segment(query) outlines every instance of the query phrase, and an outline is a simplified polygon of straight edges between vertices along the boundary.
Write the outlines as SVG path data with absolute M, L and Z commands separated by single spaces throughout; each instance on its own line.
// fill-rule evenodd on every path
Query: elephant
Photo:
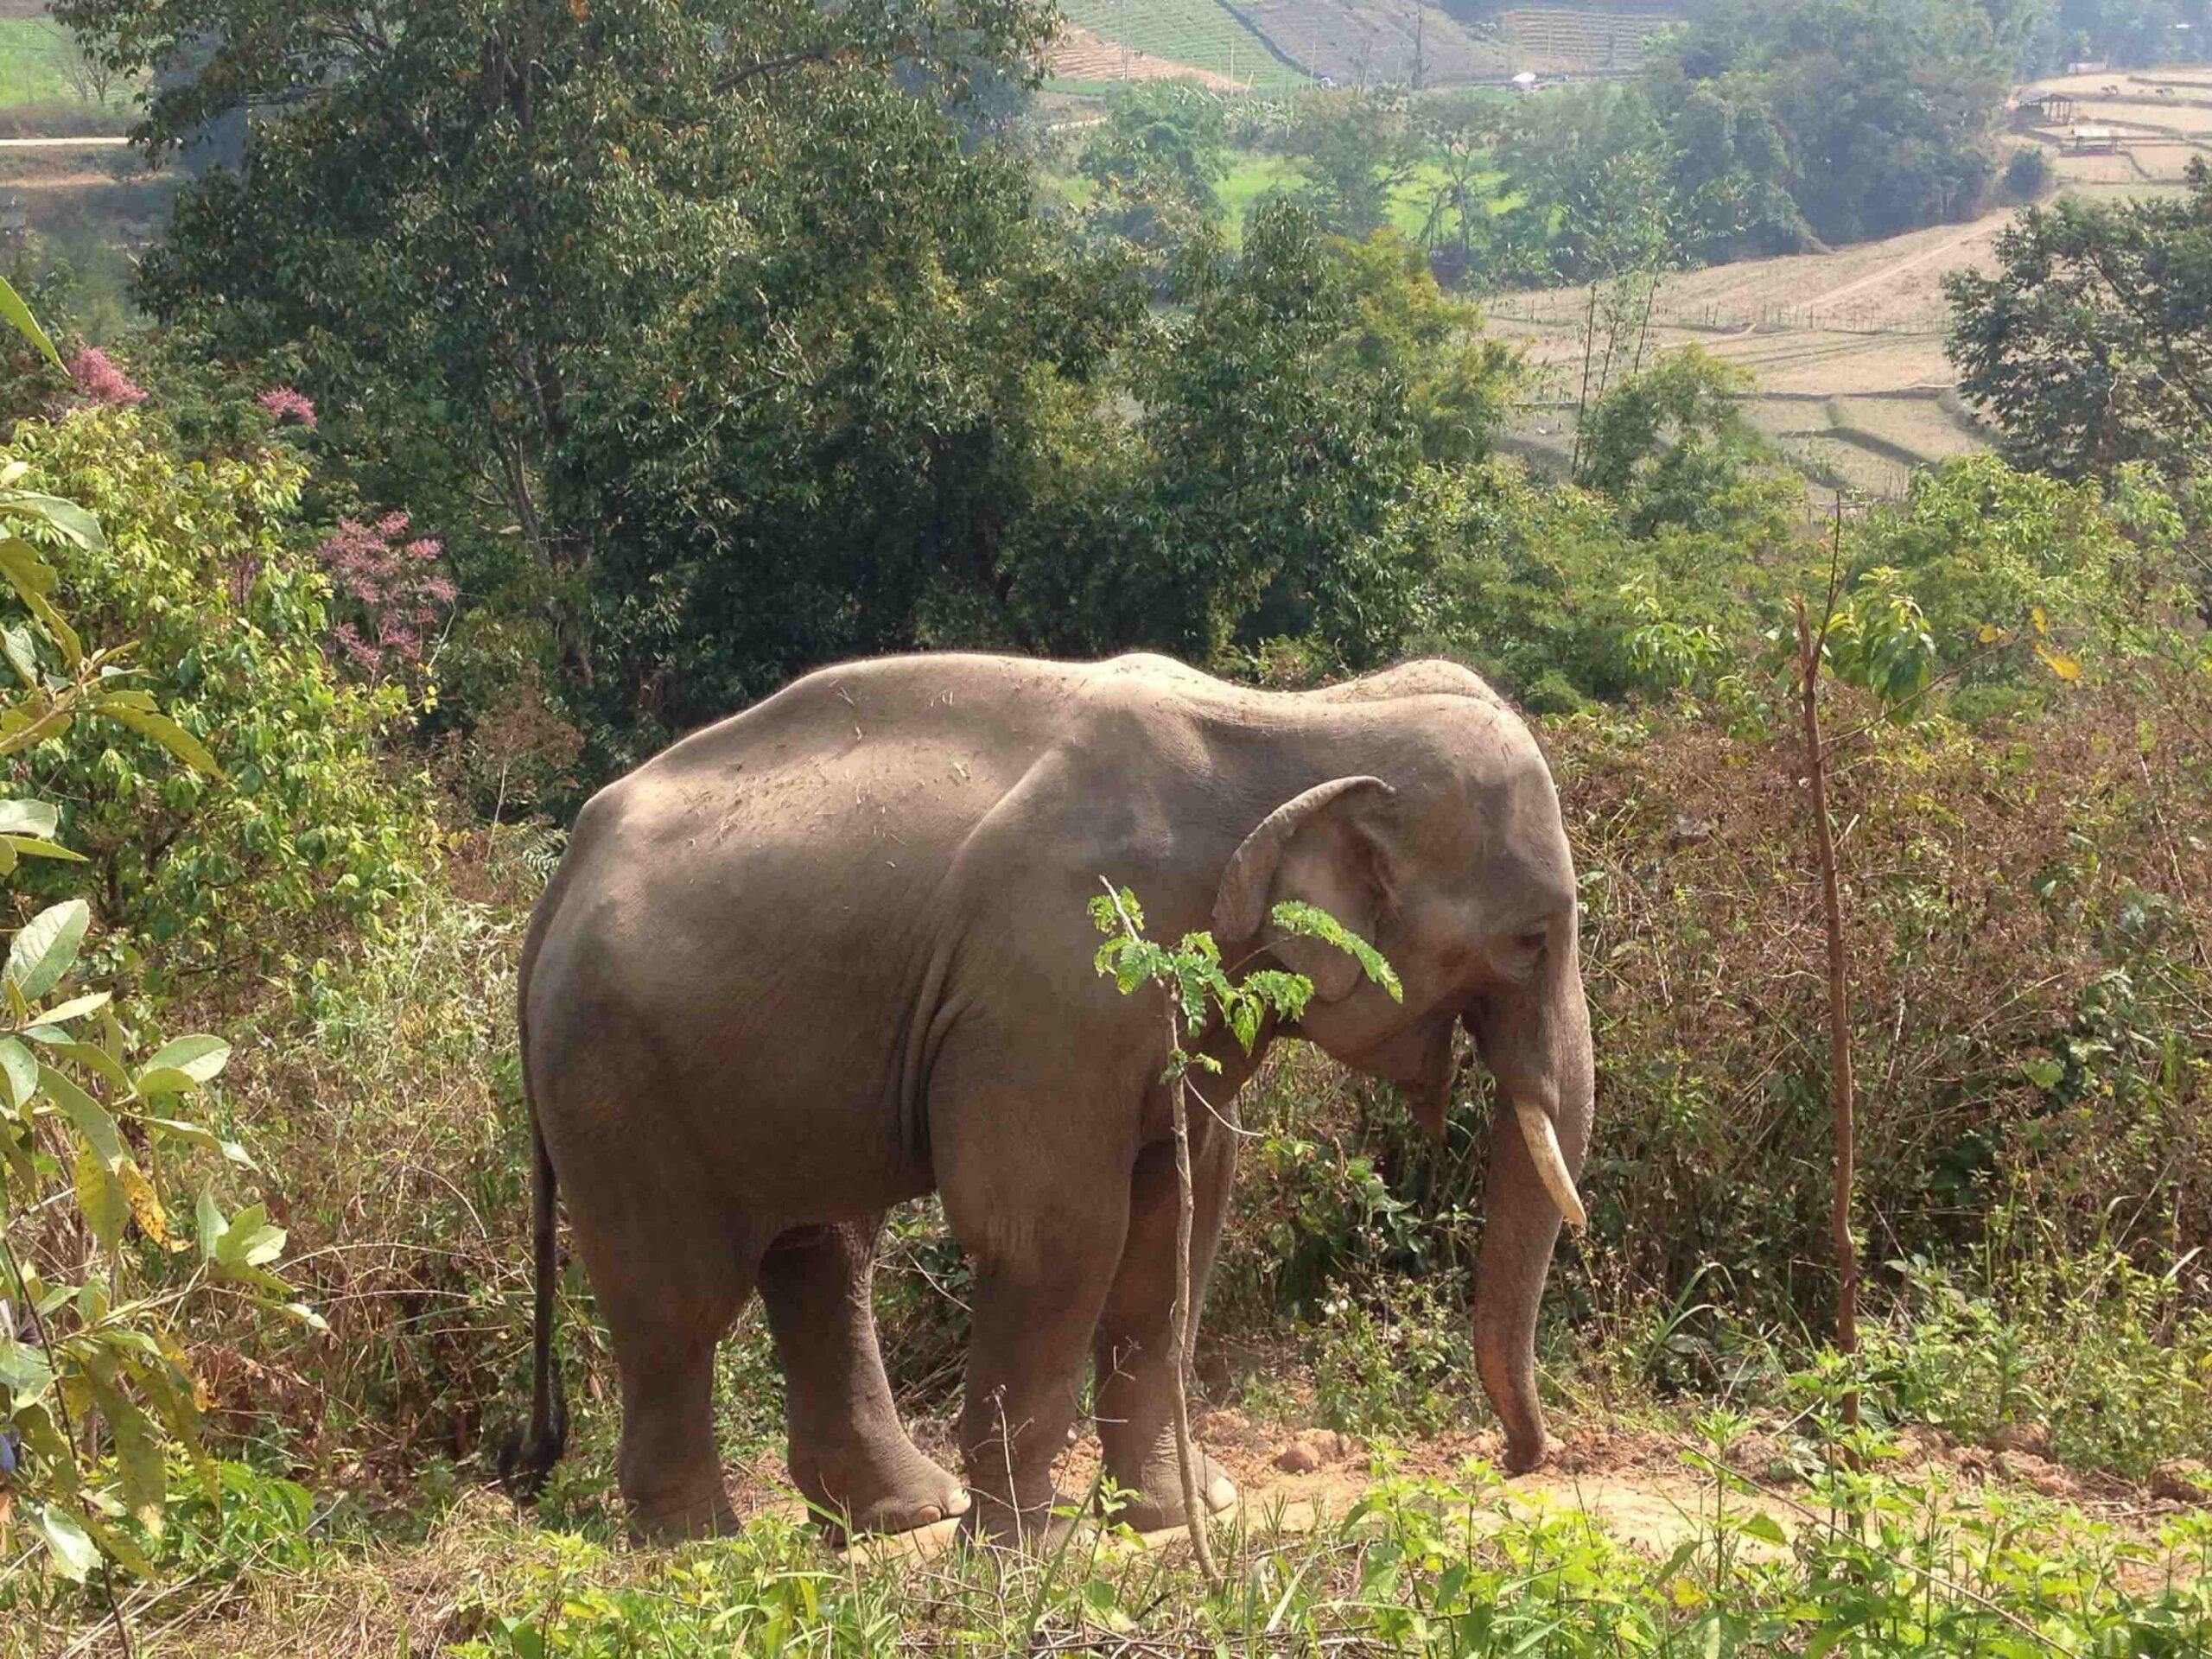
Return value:
M 828 667 L 670 747 L 590 798 L 527 930 L 518 976 L 524 1083 L 535 1135 L 536 1338 L 531 1414 L 506 1466 L 528 1493 L 562 1452 L 567 1423 L 552 1351 L 556 1192 L 561 1193 L 620 1378 L 620 1490 L 636 1532 L 664 1540 L 733 1528 L 711 1420 L 716 1345 L 757 1287 L 785 1380 L 790 1477 L 835 1533 L 899 1532 L 953 1517 L 993 1538 L 1032 1538 L 1054 1525 L 1053 1465 L 1073 1434 L 1087 1359 L 1103 1465 L 1140 1530 L 1185 1517 L 1171 1414 L 1181 1365 L 1170 1335 L 1179 1206 L 1160 1003 L 1099 977 L 1087 901 L 1106 881 L 1139 895 L 1156 938 L 1211 928 L 1228 963 L 1304 974 L 1313 991 L 1295 1021 L 1264 1025 L 1249 1052 L 1217 1029 L 1197 1042 L 1214 1065 L 1192 1117 L 1194 1306 L 1217 1248 L 1236 1156 L 1235 1095 L 1277 1037 L 1302 1037 L 1354 1071 L 1398 1084 L 1427 1132 L 1442 1137 L 1463 1027 L 1500 1087 L 1473 1311 L 1474 1354 L 1516 1472 L 1548 1454 L 1533 1351 L 1538 1306 L 1561 1220 L 1584 1220 L 1576 1186 L 1592 1124 L 1594 1066 L 1578 956 L 1577 880 L 1554 780 L 1532 734 L 1477 675 L 1446 661 L 1418 661 L 1313 692 L 1248 690 L 1156 655 L 1079 663 L 947 652 Z M 934 1191 L 974 1273 L 957 1478 L 914 1447 L 899 1419 L 877 1344 L 870 1281 L 885 1212 Z M 1276 928 L 1271 908 L 1287 899 L 1313 904 L 1379 948 L 1403 987 L 1396 1001 L 1338 946 Z M 1235 1502 L 1235 1485 L 1207 1459 L 1196 1487 L 1213 1511 Z

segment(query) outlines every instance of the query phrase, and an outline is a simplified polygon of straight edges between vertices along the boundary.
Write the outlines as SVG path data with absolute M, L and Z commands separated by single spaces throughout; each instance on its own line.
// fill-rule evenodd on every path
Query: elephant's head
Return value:
M 1536 1310 L 1560 1220 L 1586 1220 L 1574 1183 L 1588 1140 L 1593 1094 L 1592 1054 L 1579 966 L 1575 877 L 1553 781 L 1532 737 L 1508 712 L 1470 702 L 1418 743 L 1394 780 L 1350 775 L 1317 785 L 1279 805 L 1244 839 L 1221 880 L 1212 919 L 1222 944 L 1262 941 L 1283 965 L 1312 979 L 1315 990 L 1297 1032 L 1344 1063 L 1401 1085 L 1428 1132 L 1440 1138 L 1455 1077 L 1455 1027 L 1464 1025 L 1511 1109 L 1493 1136 L 1484 1245 L 1477 1284 L 1476 1352 L 1483 1382 L 1508 1432 L 1508 1463 L 1517 1470 L 1542 1461 L 1545 1442 L 1533 1363 Z M 1281 935 L 1267 919 L 1274 905 L 1289 899 L 1316 905 L 1378 945 L 1403 982 L 1402 1002 L 1370 983 L 1347 954 L 1316 940 Z

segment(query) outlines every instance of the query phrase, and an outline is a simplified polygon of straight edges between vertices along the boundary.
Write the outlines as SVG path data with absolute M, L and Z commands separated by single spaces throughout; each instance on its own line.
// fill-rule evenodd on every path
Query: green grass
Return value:
M 1216 187 L 1216 194 L 1229 220 L 1232 237 L 1241 237 L 1242 228 L 1258 200 L 1272 189 L 1296 190 L 1302 186 L 1303 175 L 1290 158 L 1266 152 L 1241 150 L 1233 152 L 1230 170 Z M 1411 241 L 1418 239 L 1427 223 L 1432 194 L 1445 176 L 1441 167 L 1430 160 L 1418 163 L 1389 198 L 1389 216 L 1391 226 Z M 1485 177 L 1484 188 L 1494 188 L 1503 175 Z
M 749 1653 L 814 1654 L 1147 1652 L 1467 1656 L 1605 1654 L 1783 1656 L 1829 1651 L 1887 1659 L 1935 1654 L 2193 1654 L 2212 1637 L 2212 1519 L 2201 1513 L 2126 1531 L 2017 1492 L 1863 1472 L 1822 1473 L 1800 1499 L 1777 1505 L 1725 1466 L 1741 1421 L 1715 1413 L 1682 1452 L 1686 1503 L 1672 1553 L 1612 1530 L 1563 1488 L 1547 1502 L 1509 1495 L 1488 1465 L 1471 1462 L 1449 1478 L 1410 1478 L 1379 1458 L 1376 1484 L 1302 1530 L 1262 1519 L 1215 1528 L 1224 1582 L 1206 1586 L 1179 1541 L 1147 1552 L 1087 1530 L 1055 1552 L 959 1548 L 919 1568 L 894 1559 L 839 1559 L 823 1549 L 812 1529 L 782 1513 L 755 1516 L 741 1537 L 670 1551 L 626 1549 L 607 1529 L 540 1525 L 487 1494 L 418 1490 L 405 1528 L 315 1500 L 304 1487 L 228 1465 L 223 1517 L 186 1503 L 162 1553 L 189 1571 L 165 1594 L 118 1580 L 139 1655 L 445 1653 L 464 1659 Z M 99 1599 L 33 1570 L 0 1593 L 0 1656 L 92 1648 L 101 1634 Z
M 1273 57 L 1263 41 L 1215 0 L 1070 0 L 1065 8 L 1069 19 L 1109 41 L 1122 43 L 1148 54 L 1232 77 L 1256 87 L 1271 88 L 1305 85 L 1306 79 Z
M 0 18 L 0 109 L 32 105 L 81 105 L 85 103 L 64 72 L 67 42 L 60 26 L 47 18 Z M 127 89 L 118 87 L 110 94 L 111 105 L 127 98 Z

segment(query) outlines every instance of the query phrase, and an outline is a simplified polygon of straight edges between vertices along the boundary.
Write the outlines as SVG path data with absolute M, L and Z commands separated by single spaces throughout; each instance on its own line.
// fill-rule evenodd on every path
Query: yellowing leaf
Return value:
M 165 1211 L 153 1186 L 134 1162 L 125 1162 L 118 1176 L 129 1206 L 143 1231 L 156 1244 L 167 1245 L 169 1241 Z
M 2046 634 L 2049 631 L 2048 617 L 2044 610 L 2041 606 L 2031 607 L 2031 616 L 2035 631 L 2038 635 Z
M 80 1146 L 74 1164 L 74 1189 L 79 1207 L 95 1237 L 111 1252 L 119 1247 L 124 1224 L 130 1213 L 130 1204 L 123 1185 L 90 1144 Z
M 2038 643 L 2036 647 L 2037 655 L 2052 672 L 2063 680 L 2070 683 L 2079 680 L 2082 671 L 2078 659 L 2063 651 Z
M 1993 624 L 1983 624 L 1978 632 L 1978 639 L 1980 644 L 1988 645 L 1996 642 L 2000 637 L 2000 632 Z

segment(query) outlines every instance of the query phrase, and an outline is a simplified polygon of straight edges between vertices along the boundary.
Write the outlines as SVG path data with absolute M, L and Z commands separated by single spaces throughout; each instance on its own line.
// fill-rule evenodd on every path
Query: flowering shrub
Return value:
M 414 664 L 422 661 L 424 637 L 457 594 L 454 584 L 437 569 L 443 547 L 435 537 L 409 537 L 410 517 L 392 511 L 367 524 L 348 518 L 318 548 L 317 556 L 341 601 L 349 601 L 357 615 L 339 622 L 332 632 L 345 658 L 372 677 L 380 677 L 401 664 Z
M 103 350 L 88 345 L 79 351 L 67 365 L 67 372 L 79 394 L 93 404 L 129 406 L 143 401 L 147 395 Z
M 157 944 L 164 973 L 313 950 L 328 932 L 376 916 L 417 880 L 430 857 L 435 827 L 385 773 L 378 739 L 409 712 L 404 687 L 350 683 L 331 652 L 334 581 L 298 543 L 306 469 L 289 446 L 263 446 L 247 455 L 188 461 L 139 410 L 100 406 L 53 423 L 26 420 L 16 428 L 10 452 L 30 465 L 23 485 L 78 501 L 98 516 L 107 535 L 97 550 L 60 543 L 48 551 L 73 594 L 88 637 L 135 639 L 142 684 L 171 717 L 209 747 L 228 779 L 222 789 L 167 764 L 156 745 L 134 733 L 78 724 L 34 751 L 36 776 L 64 810 L 63 835 L 91 861 L 100 922 L 141 950 Z M 41 901 L 67 896 L 53 871 L 21 874 L 17 884 Z
M 289 385 L 275 385 L 265 389 L 257 396 L 256 403 L 281 423 L 289 419 L 310 430 L 316 426 L 316 412 L 313 400 Z

